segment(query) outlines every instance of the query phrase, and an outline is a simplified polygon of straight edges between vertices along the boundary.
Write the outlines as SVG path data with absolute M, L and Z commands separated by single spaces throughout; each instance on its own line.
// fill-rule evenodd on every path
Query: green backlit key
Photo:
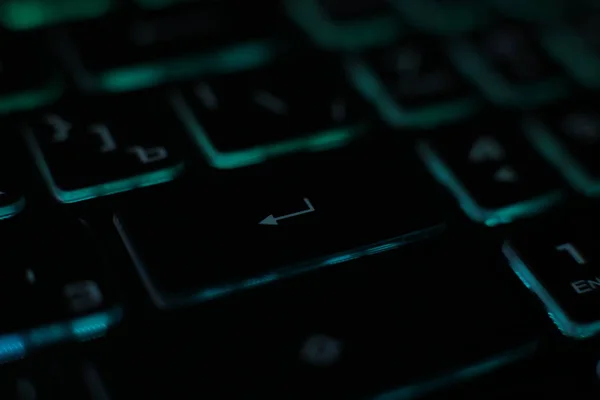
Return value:
M 597 215 L 592 209 L 577 215 L 561 215 L 541 224 L 513 234 L 504 245 L 503 251 L 513 269 L 527 287 L 544 303 L 551 318 L 564 335 L 576 338 L 584 338 L 596 335 L 600 332 L 600 316 L 598 312 L 600 289 L 600 260 L 598 252 Z
M 396 248 L 437 234 L 443 227 L 446 207 L 450 205 L 407 146 L 397 152 L 384 140 L 379 146 L 361 142 L 348 148 L 313 154 L 303 154 L 247 168 L 217 173 L 215 182 L 209 179 L 185 179 L 168 187 L 158 188 L 155 195 L 141 203 L 120 209 L 115 218 L 116 226 L 138 271 L 154 302 L 158 307 L 167 308 L 202 302 L 319 269 Z
M 291 19 L 307 33 L 312 41 L 322 48 L 335 49 L 356 50 L 392 42 L 401 33 L 401 24 L 387 0 L 285 0 L 284 4 Z
M 62 92 L 62 83 L 59 79 L 52 63 L 52 57 L 44 51 L 39 44 L 40 36 L 33 34 L 13 34 L 0 30 L 1 39 L 0 44 L 0 114 L 39 107 L 57 98 Z
M 63 215 L 41 215 L 25 212 L 14 218 L 2 222 L 0 226 L 0 238 L 2 242 L 5 267 L 0 273 L 0 300 L 4 305 L 0 314 L 0 363 L 22 357 L 33 350 L 60 342 L 72 340 L 82 341 L 101 336 L 121 318 L 120 299 L 115 281 L 102 252 L 88 227 L 81 221 L 71 219 Z
M 126 191 L 170 181 L 182 171 L 182 164 L 170 145 L 175 137 L 182 134 L 162 95 L 142 93 L 100 98 L 68 99 L 52 108 L 38 113 L 31 117 L 24 128 L 25 138 L 43 178 L 56 199 L 64 203 L 70 203 Z
M 366 52 L 359 57 L 353 57 L 346 64 L 349 74 L 358 90 L 375 105 L 383 120 L 392 127 L 410 126 L 434 126 L 466 117 L 476 111 L 478 103 L 474 95 L 474 91 L 468 81 L 459 75 L 439 44 L 434 41 L 418 38 L 414 38 L 401 41 L 393 46 L 375 49 Z
M 529 140 L 548 161 L 556 166 L 559 171 L 577 191 L 589 196 L 600 196 L 600 163 L 598 159 L 598 151 L 600 147 L 600 115 L 597 105 L 597 99 L 593 98 L 583 98 L 579 101 L 562 104 L 548 108 L 526 118 L 524 124 Z
M 288 60 L 262 69 L 198 80 L 183 86 L 172 94 L 171 103 L 198 148 L 212 167 L 223 169 L 230 169 L 263 162 L 271 158 L 304 151 L 321 151 L 346 145 L 364 132 L 364 124 L 369 108 L 367 104 L 350 86 L 345 78 L 342 66 L 334 59 L 318 54 Z
M 4 27 L 13 30 L 27 30 L 74 20 L 87 19 L 98 17 L 108 12 L 114 0 L 6 0 L 5 0 L 0 3 L 0 20 Z
M 410 23 L 416 27 L 433 33 L 444 34 L 453 34 L 465 32 L 485 26 L 490 21 L 490 13 L 486 4 L 480 0 L 388 0 L 400 10 Z
M 505 106 L 528 107 L 550 102 L 567 94 L 569 89 L 562 70 L 546 52 L 539 39 L 539 34 L 533 29 L 510 23 L 502 23 L 492 28 L 453 40 L 450 44 L 450 53 L 455 63 L 464 75 L 477 85 L 490 101 Z
M 264 2 L 262 6 L 242 1 L 228 2 L 188 2 L 163 10 L 150 11 L 139 10 L 106 18 L 75 24 L 58 31 L 54 37 L 54 47 L 79 87 L 86 92 L 121 92 L 156 86 L 167 81 L 179 80 L 208 73 L 222 73 L 250 69 L 270 62 L 277 52 L 285 47 L 285 29 L 279 27 L 285 22 L 277 8 Z
M 561 183 L 560 178 L 531 147 L 523 136 L 518 120 L 501 116 L 491 116 L 440 130 L 437 135 L 419 142 L 417 150 L 428 168 L 438 181 L 452 193 L 463 210 L 472 219 L 490 226 L 511 222 L 516 218 L 538 214 L 560 201 L 561 193 L 558 189 Z

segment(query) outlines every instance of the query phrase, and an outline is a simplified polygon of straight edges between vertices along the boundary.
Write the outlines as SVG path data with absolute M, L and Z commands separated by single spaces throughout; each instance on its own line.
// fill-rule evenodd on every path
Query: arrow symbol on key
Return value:
M 315 210 L 308 198 L 303 198 L 304 201 L 308 209 L 298 212 L 278 217 L 275 217 L 271 214 L 258 223 L 264 225 L 278 225 L 278 221 L 281 220 L 294 217 L 305 214 L 315 211 Z

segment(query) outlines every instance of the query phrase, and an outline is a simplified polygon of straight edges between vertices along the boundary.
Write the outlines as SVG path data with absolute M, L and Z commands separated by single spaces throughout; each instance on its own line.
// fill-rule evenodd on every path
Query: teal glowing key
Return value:
M 450 55 L 458 69 L 479 88 L 489 100 L 499 105 L 526 108 L 554 101 L 569 94 L 569 86 L 562 70 L 544 50 L 542 46 L 536 41 L 535 35 L 517 26 L 507 25 L 491 29 L 487 29 L 481 33 L 472 35 L 468 38 L 452 40 L 449 45 Z
M 421 127 L 433 127 L 465 118 L 477 111 L 479 104 L 467 82 L 459 75 L 438 47 L 431 43 L 421 43 L 406 40 L 390 47 L 376 49 L 366 52 L 359 58 L 349 59 L 346 64 L 348 74 L 357 90 L 370 102 L 374 105 L 380 116 L 389 126 L 396 127 L 416 126 Z
M 84 1 L 76 0 L 5 0 L 0 5 L 0 20 L 3 25 L 10 30 L 24 30 L 33 29 L 65 22 L 84 19 L 96 18 L 108 12 L 112 5 L 112 0 L 88 0 Z
M 179 81 L 198 76 L 247 70 L 267 64 L 288 48 L 286 35 L 279 31 L 275 34 L 272 29 L 282 20 L 277 7 L 270 7 L 264 12 L 251 13 L 244 8 L 259 7 L 253 3 L 237 3 L 233 14 L 225 2 L 198 2 L 190 1 L 165 10 L 147 10 L 135 19 L 124 18 L 116 20 L 103 18 L 72 25 L 67 31 L 60 33 L 57 41 L 64 44 L 60 52 L 63 62 L 81 90 L 88 92 L 123 92 L 152 87 L 171 81 Z
M 448 128 L 448 134 L 442 134 L 434 139 L 419 141 L 416 150 L 430 172 L 455 198 L 459 205 L 468 216 L 475 221 L 490 226 L 509 223 L 516 219 L 542 213 L 559 202 L 563 193 L 559 190 L 560 180 L 519 134 L 515 132 L 519 124 L 500 120 L 483 119 L 478 123 Z M 488 130 L 481 130 L 481 126 L 487 126 Z
M 332 49 L 356 50 L 379 45 L 392 43 L 401 33 L 401 24 L 390 6 L 380 1 L 374 1 L 370 4 L 374 7 L 363 13 L 357 11 L 357 15 L 335 16 L 335 8 L 328 11 L 326 2 L 317 0 L 286 0 L 284 4 L 291 19 L 306 32 L 312 41 L 322 48 Z M 352 9 L 343 3 L 339 9 Z
M 364 134 L 367 128 L 365 122 L 368 105 L 345 81 L 342 68 L 331 59 L 305 56 L 298 60 L 291 60 L 253 71 L 214 77 L 183 86 L 171 94 L 171 103 L 190 136 L 211 167 L 222 169 L 230 169 L 262 163 L 270 159 L 301 152 L 319 152 L 345 146 Z
M 410 23 L 418 28 L 434 33 L 443 34 L 451 34 L 462 33 L 485 26 L 490 21 L 490 13 L 488 8 L 481 0 L 466 0 L 449 2 L 437 0 L 392 0 L 392 4 L 394 5 L 403 13 Z
M 32 118 L 24 131 L 26 141 L 42 176 L 51 192 L 59 202 L 72 203 L 168 182 L 176 178 L 183 170 L 182 164 L 170 145 L 177 122 L 163 99 L 141 94 L 133 97 L 121 95 L 116 99 L 104 99 L 96 103 L 74 104 L 59 111 L 49 111 Z
M 600 278 L 597 272 L 597 252 L 596 215 L 592 210 L 592 215 L 575 213 L 548 221 L 541 226 L 520 231 L 504 243 L 502 250 L 512 269 L 529 290 L 533 292 L 545 306 L 550 317 L 563 334 L 570 337 L 581 339 L 600 334 L 600 314 L 597 308 L 598 295 L 600 295 Z
M 597 153 L 600 142 L 600 116 L 595 107 L 596 102 L 592 100 L 549 108 L 546 112 L 530 116 L 524 120 L 524 127 L 528 138 L 537 151 L 544 156 L 549 163 L 555 166 L 558 171 L 571 185 L 577 191 L 585 195 L 594 197 L 600 195 L 600 170 L 597 160 Z

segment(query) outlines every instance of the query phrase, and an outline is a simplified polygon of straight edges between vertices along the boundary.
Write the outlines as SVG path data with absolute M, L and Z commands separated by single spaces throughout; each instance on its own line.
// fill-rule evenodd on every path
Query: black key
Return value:
M 421 239 L 438 231 L 444 219 L 444 204 L 435 190 L 431 191 L 430 181 L 413 156 L 383 148 L 357 145 L 353 148 L 300 157 L 236 172 L 236 176 L 222 179 L 224 186 L 203 183 L 203 194 L 198 199 L 194 194 L 198 183 L 172 192 L 167 190 L 144 203 L 120 211 L 115 221 L 122 237 L 156 304 L 160 307 L 171 307 L 194 301 L 203 301 L 238 290 L 395 247 L 407 242 Z M 200 230 L 211 233 L 200 237 L 188 233 Z M 389 182 L 398 182 L 402 190 Z M 157 215 L 158 208 L 166 211 Z
M 530 0 L 526 2 L 518 0 L 486 0 L 489 4 L 510 18 L 517 19 L 529 22 L 555 22 L 561 20 L 567 12 L 569 4 L 574 3 L 567 0 Z
M 139 388 L 156 394 L 158 398 L 195 394 L 221 398 L 234 398 L 265 395 L 270 398 L 300 399 L 369 398 L 374 394 L 388 395 L 392 398 L 407 398 L 478 376 L 494 369 L 476 368 L 479 364 L 502 366 L 521 360 L 535 351 L 536 329 L 546 318 L 532 304 L 527 292 L 497 254 L 479 252 L 476 245 L 455 246 L 459 241 L 442 242 L 429 242 L 360 259 L 230 298 L 229 307 L 203 313 L 202 341 L 189 322 L 178 328 L 175 341 L 162 338 L 170 346 L 156 346 L 147 363 L 140 364 L 140 358 L 148 349 L 139 342 L 110 347 L 118 354 L 115 362 L 107 361 L 104 369 L 109 376 L 121 375 L 123 388 Z M 194 359 L 194 369 L 172 367 L 186 365 Z M 195 379 L 200 372 L 203 379 L 200 386 Z M 243 385 L 232 385 L 227 382 L 248 382 Z M 462 268 L 448 268 L 458 264 Z
M 43 177 L 56 199 L 64 203 L 75 202 L 161 183 L 175 178 L 182 171 L 182 165 L 171 144 L 178 135 L 177 122 L 163 96 L 158 93 L 142 93 L 138 94 L 67 100 L 31 118 L 25 128 L 25 135 L 30 148 Z
M 600 290 L 600 256 L 597 251 L 596 214 L 582 214 L 580 215 L 568 215 L 553 219 L 542 225 L 516 233 L 505 243 L 503 250 L 513 269 L 546 306 L 551 317 L 563 334 L 573 337 L 582 338 L 597 334 L 600 330 L 600 316 L 598 312 Z
M 573 187 L 580 192 L 589 196 L 596 196 L 600 194 L 600 163 L 597 158 L 597 152 L 600 147 L 600 114 L 596 108 L 594 98 L 581 98 L 578 102 L 574 101 L 548 108 L 526 119 L 525 126 L 530 140 L 540 153 L 544 155 L 549 162 L 556 166 L 558 170 Z
M 192 3 L 154 12 L 137 12 L 81 23 L 59 32 L 56 38 L 56 46 L 80 87 L 86 90 L 124 91 L 153 86 L 165 81 L 182 79 L 208 72 L 217 73 L 247 69 L 268 62 L 277 50 L 284 36 L 278 28 L 282 20 L 277 7 L 270 1 L 260 5 L 243 1 L 227 2 Z M 277 40 L 273 39 L 275 31 L 280 35 Z
M 493 225 L 510 222 L 516 218 L 538 213 L 555 204 L 562 197 L 558 189 L 561 183 L 560 179 L 554 172 L 531 147 L 523 136 L 517 119 L 494 116 L 447 128 L 429 140 L 422 140 L 417 147 L 421 157 L 431 172 L 442 185 L 452 192 L 467 215 L 474 220 L 489 225 Z
M 28 179 L 27 174 L 29 169 L 26 160 L 26 154 L 21 143 L 17 142 L 16 137 L 11 134 L 7 134 L 3 139 L 3 145 L 0 149 L 0 220 L 12 217 L 22 211 L 27 203 L 23 192 L 27 189 L 24 186 Z M 14 130 L 8 125 L 3 125 L 2 129 L 9 133 Z
M 385 0 L 285 0 L 284 4 L 289 17 L 302 28 L 316 45 L 323 48 L 334 49 L 357 50 L 392 42 L 402 31 L 401 23 L 398 19 L 391 5 Z
M 42 106 L 58 97 L 62 92 L 62 84 L 57 77 L 55 68 L 51 62 L 52 58 L 42 51 L 39 41 L 39 37 L 25 34 L 17 36 L 0 30 L 2 37 L 0 45 L 0 113 L 5 113 Z
M 269 158 L 305 150 L 316 151 L 344 145 L 363 132 L 362 126 L 369 112 L 366 104 L 347 82 L 341 66 L 334 60 L 319 55 L 303 57 L 267 68 L 198 81 L 183 87 L 172 96 L 172 103 L 196 143 L 211 165 L 218 168 L 232 168 L 262 162 Z
M 353 60 L 349 65 L 350 72 L 358 89 L 375 103 L 383 119 L 392 126 L 420 125 L 432 126 L 469 115 L 477 107 L 470 85 L 459 75 L 441 47 L 435 42 L 428 40 L 408 39 L 390 47 L 376 49 L 365 53 L 362 58 Z
M 45 217 L 24 213 L 1 224 L 0 233 L 6 266 L 0 275 L 0 300 L 8 306 L 2 308 L 0 328 L 0 361 L 21 357 L 30 351 L 43 346 L 67 340 L 86 340 L 103 334 L 120 319 L 120 305 L 117 290 L 103 254 L 88 227 L 82 222 L 62 216 Z
M 505 23 L 492 29 L 453 41 L 450 49 L 454 60 L 459 69 L 480 88 L 485 95 L 493 102 L 511 106 L 530 106 L 551 101 L 566 94 L 568 87 L 562 71 L 549 56 L 542 46 L 537 32 L 518 25 Z

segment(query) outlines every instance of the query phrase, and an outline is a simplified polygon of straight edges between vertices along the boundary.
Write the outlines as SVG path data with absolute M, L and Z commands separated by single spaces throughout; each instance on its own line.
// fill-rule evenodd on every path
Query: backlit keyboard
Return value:
M 596 399 L 600 394 L 600 254 L 596 240 L 600 186 L 600 2 L 589 0 L 267 0 L 1 0 L 0 5 L 0 252 L 0 400 L 233 399 L 507 399 L 520 395 L 536 398 Z

